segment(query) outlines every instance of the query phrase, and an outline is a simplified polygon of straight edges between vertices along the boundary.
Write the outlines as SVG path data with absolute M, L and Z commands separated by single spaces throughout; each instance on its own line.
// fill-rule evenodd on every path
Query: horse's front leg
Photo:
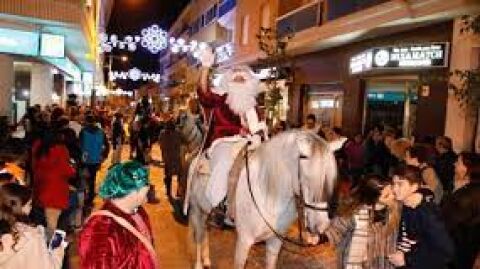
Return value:
M 266 269 L 275 269 L 276 267 L 278 256 L 279 253 L 282 245 L 282 241 L 278 238 L 275 236 L 273 236 L 266 241 Z
M 193 234 L 196 251 L 195 269 L 203 269 L 202 260 L 202 246 L 204 243 L 207 235 L 206 224 L 206 220 L 208 216 L 201 211 L 197 204 L 192 203 L 190 209 L 189 216 L 190 214 L 190 222 L 192 226 L 193 230 Z M 207 243 L 208 245 L 208 240 Z
M 208 231 L 206 231 L 204 237 L 202 244 L 202 260 L 204 268 L 210 268 L 211 266 L 210 254 L 209 250 L 209 246 Z
M 236 245 L 234 267 L 236 269 L 244 269 L 248 256 L 249 250 L 253 243 L 253 241 L 248 239 L 243 238 L 239 236 L 237 239 Z

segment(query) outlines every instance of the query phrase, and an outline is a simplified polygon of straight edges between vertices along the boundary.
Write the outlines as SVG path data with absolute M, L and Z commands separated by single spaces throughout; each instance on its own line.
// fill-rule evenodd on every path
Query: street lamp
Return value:
M 108 69 L 109 75 L 112 71 L 112 69 L 113 59 L 117 59 L 123 62 L 127 62 L 129 60 L 128 56 L 125 55 L 119 56 L 111 54 L 108 54 L 108 58 L 109 60 L 108 65 Z M 96 89 L 94 88 L 92 89 L 91 100 L 91 105 L 93 108 L 96 102 Z M 107 89 L 110 90 L 112 89 L 113 85 L 109 78 L 107 78 L 108 82 L 107 83 Z
M 118 56 L 110 54 L 108 55 L 109 59 L 109 75 L 112 71 L 113 58 L 114 59 L 118 59 L 123 62 L 127 62 L 128 61 L 128 57 L 126 55 Z M 112 85 L 110 79 L 108 79 L 107 89 L 108 88 L 110 90 L 112 89 Z

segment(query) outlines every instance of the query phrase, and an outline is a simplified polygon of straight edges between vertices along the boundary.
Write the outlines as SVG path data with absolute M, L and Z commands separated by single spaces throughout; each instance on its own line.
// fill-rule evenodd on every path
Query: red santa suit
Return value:
M 107 216 L 93 216 L 86 224 L 79 236 L 78 251 L 80 258 L 80 267 L 83 269 L 154 269 L 156 263 L 144 244 L 134 235 L 111 218 Z M 130 215 L 117 208 L 113 203 L 107 201 L 102 208 L 126 220 L 147 238 L 153 241 L 149 219 L 144 209 L 140 207 L 135 215 Z
M 239 100 L 246 97 L 236 95 L 229 89 L 226 94 L 220 95 L 207 88 L 204 92 L 201 88 L 197 90 L 200 102 L 204 109 L 207 121 L 211 115 L 209 130 L 207 134 L 207 140 L 204 149 L 207 149 L 208 163 L 208 170 L 210 174 L 210 179 L 206 187 L 206 195 L 212 206 L 216 206 L 223 200 L 227 193 L 228 185 L 228 176 L 234 160 L 240 151 L 252 137 L 251 134 L 256 132 L 260 129 L 265 129 L 265 124 L 260 124 L 258 117 L 254 96 L 247 96 L 251 101 Z M 242 110 L 237 113 L 232 108 L 232 104 L 228 102 L 238 102 L 236 107 L 240 106 Z M 204 167 L 204 163 L 199 166 Z
M 205 92 L 199 88 L 197 91 L 199 101 L 204 110 L 206 121 L 210 120 L 210 126 L 209 131 L 207 134 L 207 138 L 204 149 L 208 148 L 216 139 L 240 134 L 243 128 L 241 122 L 240 116 L 234 113 L 230 108 L 226 102 L 227 94 L 221 95 L 212 92 L 209 87 Z M 209 118 L 211 114 L 211 119 Z

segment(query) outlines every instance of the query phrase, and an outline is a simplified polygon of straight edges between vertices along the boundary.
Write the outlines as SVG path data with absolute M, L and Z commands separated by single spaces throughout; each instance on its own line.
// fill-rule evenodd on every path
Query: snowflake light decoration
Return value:
M 159 82 L 163 79 L 161 75 L 157 73 L 147 73 L 143 72 L 139 69 L 136 67 L 133 68 L 127 71 L 113 71 L 109 72 L 109 79 L 110 81 L 121 80 L 127 80 L 127 79 L 137 82 L 135 81 L 143 80 L 141 81 L 146 81 L 150 80 L 158 83 Z
M 157 25 L 153 25 L 149 27 L 142 30 L 141 33 L 142 35 L 140 45 L 141 43 L 141 46 L 149 50 L 151 53 L 156 54 L 161 50 L 165 49 L 166 48 L 168 44 L 167 39 L 168 41 L 167 33 L 163 30 Z
M 130 69 L 128 72 L 128 77 L 133 81 L 137 81 L 141 78 L 142 74 L 141 70 L 139 70 L 139 69 L 135 67 L 135 68 Z
M 141 31 L 141 35 L 128 35 L 122 38 L 115 34 L 109 36 L 104 33 L 99 34 L 99 50 L 102 52 L 112 52 L 113 49 L 116 48 L 123 50 L 127 49 L 127 50 L 132 52 L 136 50 L 139 45 L 149 50 L 151 53 L 156 54 L 167 47 L 168 43 L 168 36 L 167 32 L 163 30 L 157 25 L 153 25 L 147 28 L 146 28 Z

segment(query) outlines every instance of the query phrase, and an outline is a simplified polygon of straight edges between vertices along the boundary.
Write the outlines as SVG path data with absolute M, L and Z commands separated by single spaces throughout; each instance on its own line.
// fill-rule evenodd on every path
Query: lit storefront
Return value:
M 2 114 L 8 115 L 13 122 L 18 122 L 25 113 L 27 108 L 32 105 L 38 104 L 43 106 L 55 103 L 63 104 L 66 100 L 66 92 L 82 92 L 82 73 L 80 69 L 65 53 L 65 37 L 61 35 L 38 32 L 4 28 L 0 28 L 0 49 L 2 65 L 2 77 L 4 82 L 11 85 L 12 92 L 4 92 L 6 99 L 2 101 Z
M 439 23 L 364 40 L 342 46 L 302 55 L 295 57 L 295 72 L 289 99 L 290 112 L 288 118 L 291 123 L 302 124 L 307 114 L 315 114 L 320 125 L 332 127 L 341 127 L 345 134 L 351 136 L 361 132 L 366 133 L 374 126 L 381 125 L 394 127 L 404 136 L 414 135 L 420 139 L 428 136 L 443 135 L 445 130 L 447 100 L 448 96 L 449 54 L 452 37 L 453 21 Z
M 349 62 L 350 75 L 360 76 L 365 82 L 365 89 L 364 110 L 362 126 L 364 131 L 372 129 L 376 125 L 382 125 L 392 127 L 398 130 L 402 130 L 402 134 L 408 137 L 415 134 L 419 131 L 425 135 L 422 130 L 418 128 L 417 115 L 425 106 L 425 102 L 446 102 L 446 98 L 442 101 L 439 95 L 446 96 L 446 89 L 435 88 L 432 93 L 429 85 L 420 85 L 420 73 L 432 69 L 443 69 L 448 68 L 449 43 L 443 42 L 441 43 L 430 43 L 377 47 L 364 51 L 352 57 Z M 394 74 L 400 72 L 403 74 Z

